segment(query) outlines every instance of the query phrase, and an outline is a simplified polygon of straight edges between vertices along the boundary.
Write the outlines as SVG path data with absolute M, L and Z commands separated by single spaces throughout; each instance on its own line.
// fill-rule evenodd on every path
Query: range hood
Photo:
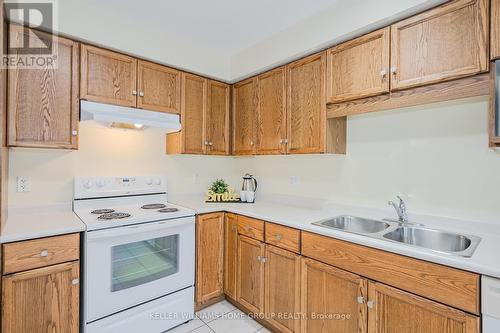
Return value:
M 80 105 L 80 121 L 95 121 L 109 125 L 116 124 L 122 124 L 119 127 L 140 129 L 145 128 L 159 128 L 165 130 L 165 132 L 176 132 L 181 130 L 180 115 L 140 109 L 129 107 L 125 107 L 107 104 L 92 102 L 81 100 Z

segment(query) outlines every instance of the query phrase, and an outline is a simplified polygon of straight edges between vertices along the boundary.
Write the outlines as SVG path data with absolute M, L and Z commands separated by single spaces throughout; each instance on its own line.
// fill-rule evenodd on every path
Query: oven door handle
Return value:
M 135 234 L 139 232 L 149 232 L 157 230 L 166 230 L 190 224 L 194 224 L 194 218 L 184 218 L 176 220 L 168 220 L 156 222 L 145 223 L 134 225 L 114 228 L 106 230 L 102 230 L 90 232 L 87 233 L 87 240 L 95 240 L 99 239 L 112 238 L 117 236 L 121 236 Z

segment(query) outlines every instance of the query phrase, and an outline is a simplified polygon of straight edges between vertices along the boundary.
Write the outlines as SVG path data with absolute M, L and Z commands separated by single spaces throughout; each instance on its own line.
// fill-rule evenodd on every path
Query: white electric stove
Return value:
M 194 315 L 195 224 L 194 211 L 168 203 L 165 177 L 77 177 L 75 181 L 74 200 L 73 205 L 74 211 L 87 226 L 84 241 L 83 272 L 84 332 L 91 333 L 137 332 L 152 333 L 161 332 L 192 319 Z

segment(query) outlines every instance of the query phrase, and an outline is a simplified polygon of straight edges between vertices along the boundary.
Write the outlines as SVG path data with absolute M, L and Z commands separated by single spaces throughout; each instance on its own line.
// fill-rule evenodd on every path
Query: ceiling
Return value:
M 197 0 L 168 0 L 164 1 L 152 0 L 83 0 L 88 3 L 104 9 L 112 9 L 115 15 L 131 18 L 136 24 L 163 31 L 175 31 L 178 37 L 195 43 L 203 47 L 216 48 L 221 52 L 230 56 L 243 49 L 247 48 L 260 41 L 289 27 L 323 9 L 342 0 Z

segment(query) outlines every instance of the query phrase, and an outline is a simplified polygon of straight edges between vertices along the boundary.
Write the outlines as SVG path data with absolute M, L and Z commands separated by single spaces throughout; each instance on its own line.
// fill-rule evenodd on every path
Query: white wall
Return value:
M 407 17 L 443 2 L 445 0 L 350 0 L 346 1 L 342 0 L 322 11 L 258 43 L 239 52 L 231 57 L 231 81 L 237 81 L 263 71 L 265 69 L 272 68 L 333 45 L 378 28 L 386 26 L 402 17 Z
M 115 176 L 166 175 L 172 196 L 187 193 L 204 191 L 212 180 L 218 177 L 223 177 L 231 181 L 226 175 L 233 175 L 234 171 L 227 172 L 225 168 L 235 168 L 231 163 L 232 158 L 222 157 L 170 156 L 165 154 L 165 139 L 164 134 L 148 131 L 135 131 L 116 129 L 111 129 L 89 123 L 81 123 L 80 130 L 80 149 L 76 151 L 66 151 L 42 149 L 27 149 L 19 148 L 11 149 L 9 160 L 9 176 L 8 201 L 9 207 L 65 203 L 72 202 L 74 176 Z M 27 176 L 31 178 L 31 191 L 26 193 L 16 193 L 16 176 Z M 233 186 L 240 185 L 239 176 L 231 182 Z M 194 183 L 193 175 L 198 175 L 198 183 Z
M 424 213 L 500 223 L 500 152 L 488 149 L 487 126 L 488 103 L 484 98 L 383 112 L 356 116 L 348 119 L 348 155 L 264 156 L 236 159 L 238 174 L 250 172 L 258 179 L 261 193 L 277 193 L 298 196 L 328 198 L 342 203 L 383 208 L 398 193 L 407 198 L 410 211 Z M 291 176 L 298 177 L 298 184 L 291 185 Z

